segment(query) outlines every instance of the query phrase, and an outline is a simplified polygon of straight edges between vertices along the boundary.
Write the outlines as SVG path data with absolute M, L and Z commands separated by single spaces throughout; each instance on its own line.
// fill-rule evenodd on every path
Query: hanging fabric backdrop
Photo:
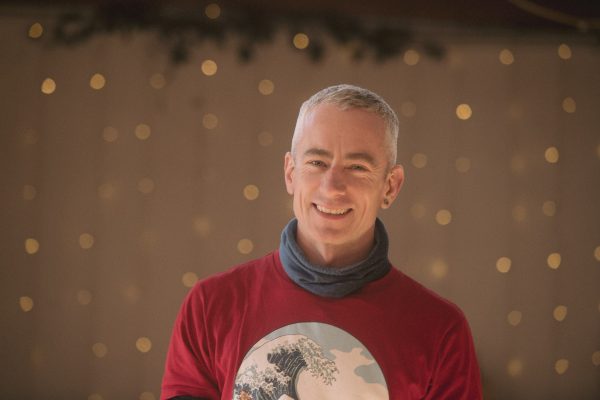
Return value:
M 600 397 L 600 54 L 598 47 L 564 36 L 521 37 L 508 33 L 475 36 L 458 32 L 437 34 L 447 53 L 439 62 L 414 49 L 384 63 L 352 60 L 350 48 L 332 44 L 319 64 L 303 55 L 311 37 L 299 36 L 294 48 L 285 34 L 257 49 L 253 62 L 241 65 L 233 48 L 206 43 L 193 48 L 188 62 L 174 67 L 160 41 L 152 34 L 104 35 L 73 47 L 52 45 L 42 18 L 12 16 L 0 19 L 0 172 L 2 193 L 0 250 L 2 327 L 0 393 L 4 399 L 158 399 L 165 354 L 174 318 L 184 296 L 195 281 L 277 248 L 281 229 L 292 216 L 290 199 L 283 186 L 283 154 L 288 150 L 298 108 L 303 100 L 327 85 L 344 82 L 365 86 L 381 94 L 398 112 L 402 127 L 397 151 L 408 178 L 396 204 L 381 214 L 390 234 L 391 261 L 401 270 L 461 306 L 473 329 L 487 399 L 596 399 Z

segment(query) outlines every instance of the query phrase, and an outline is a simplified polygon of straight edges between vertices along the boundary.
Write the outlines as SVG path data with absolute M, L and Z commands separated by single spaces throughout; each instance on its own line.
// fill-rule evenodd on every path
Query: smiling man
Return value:
M 405 171 L 396 162 L 398 123 L 395 113 L 382 98 L 368 90 L 349 85 L 338 85 L 319 91 L 301 106 L 290 152 L 285 155 L 284 173 L 287 192 L 292 195 L 295 218 L 283 229 L 279 250 L 198 283 L 187 296 L 177 318 L 167 358 L 161 399 L 348 399 L 481 399 L 479 371 L 469 327 L 462 313 L 456 306 L 433 293 L 391 266 L 388 260 L 388 235 L 377 214 L 392 205 L 402 186 Z

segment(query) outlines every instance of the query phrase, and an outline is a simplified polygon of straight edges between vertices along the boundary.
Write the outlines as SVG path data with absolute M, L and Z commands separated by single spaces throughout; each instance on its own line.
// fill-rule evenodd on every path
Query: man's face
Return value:
M 372 245 L 375 221 L 379 208 L 387 208 L 398 194 L 403 178 L 403 172 L 400 166 L 389 168 L 385 142 L 385 123 L 379 116 L 366 110 L 356 109 L 342 110 L 333 104 L 321 104 L 308 113 L 301 128 L 300 137 L 296 145 L 294 157 L 288 152 L 285 159 L 285 175 L 287 192 L 293 195 L 293 209 L 298 222 L 298 240 L 310 244 L 353 246 Z

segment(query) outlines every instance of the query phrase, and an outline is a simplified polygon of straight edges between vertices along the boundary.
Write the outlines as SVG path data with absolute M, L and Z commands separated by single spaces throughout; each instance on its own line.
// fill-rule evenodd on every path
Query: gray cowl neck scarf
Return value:
M 341 298 L 359 289 L 368 283 L 384 276 L 389 271 L 391 267 L 387 257 L 388 249 L 388 237 L 384 225 L 380 220 L 376 218 L 375 231 L 375 245 L 366 259 L 353 265 L 340 268 L 330 268 L 311 264 L 305 256 L 296 241 L 297 219 L 292 219 L 282 231 L 279 253 L 282 264 L 288 276 L 298 285 L 314 294 L 325 297 Z

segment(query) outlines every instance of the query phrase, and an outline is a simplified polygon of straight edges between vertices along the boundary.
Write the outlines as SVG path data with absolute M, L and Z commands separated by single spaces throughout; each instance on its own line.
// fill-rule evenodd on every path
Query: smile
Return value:
M 350 208 L 346 209 L 331 209 L 327 208 L 317 205 L 315 205 L 318 211 L 319 211 L 326 214 L 335 215 L 343 215 L 347 213 L 352 210 Z

